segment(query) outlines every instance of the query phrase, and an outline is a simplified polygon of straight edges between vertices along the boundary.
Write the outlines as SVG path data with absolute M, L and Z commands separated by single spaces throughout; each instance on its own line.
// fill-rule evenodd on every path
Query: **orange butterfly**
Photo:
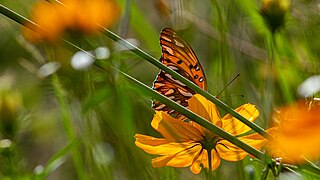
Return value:
M 183 39 L 179 37 L 175 31 L 169 28 L 165 28 L 161 31 L 160 40 L 160 44 L 162 48 L 162 55 L 159 61 L 162 63 L 183 76 L 203 89 L 207 91 L 207 84 L 205 75 L 200 63 L 192 49 Z M 180 104 L 185 107 L 189 106 L 188 105 L 188 101 L 195 93 L 195 92 L 178 80 L 174 79 L 171 75 L 161 70 L 153 83 L 153 89 L 170 99 Z M 182 116 L 182 115 L 158 101 L 153 101 L 152 107 L 156 110 L 164 111 L 178 118 Z

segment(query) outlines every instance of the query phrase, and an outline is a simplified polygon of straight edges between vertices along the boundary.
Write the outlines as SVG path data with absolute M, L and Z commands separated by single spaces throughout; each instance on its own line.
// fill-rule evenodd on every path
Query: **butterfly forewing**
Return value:
M 166 28 L 162 30 L 160 37 L 160 44 L 162 48 L 162 55 L 159 61 L 180 74 L 203 89 L 207 90 L 206 78 L 205 77 L 204 72 L 195 54 L 189 45 L 182 39 L 178 36 L 176 32 L 169 28 Z M 174 79 L 171 75 L 161 70 L 153 83 L 153 89 L 185 107 L 189 106 L 188 105 L 188 99 L 192 97 L 195 92 L 178 80 Z M 173 116 L 180 117 L 181 115 L 170 108 L 163 104 L 158 101 L 153 101 L 153 109 L 158 110 L 165 111 Z
M 160 38 L 160 44 L 162 48 L 162 56 L 160 60 L 161 62 L 171 68 L 179 68 L 187 73 L 183 76 L 187 75 L 187 78 L 196 84 L 203 89 L 207 90 L 206 80 L 203 69 L 195 54 L 192 49 L 183 39 L 178 36 L 176 32 L 169 28 L 164 28 L 161 33 Z

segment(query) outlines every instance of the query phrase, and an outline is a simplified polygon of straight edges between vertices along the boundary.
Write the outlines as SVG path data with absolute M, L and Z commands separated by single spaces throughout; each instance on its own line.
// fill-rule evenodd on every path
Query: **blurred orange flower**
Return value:
M 120 10 L 113 0 L 64 0 L 60 1 L 57 1 L 50 3 L 46 1 L 41 1 L 35 4 L 32 10 L 31 19 L 35 24 L 39 25 L 39 27 L 36 27 L 31 24 L 27 24 L 25 25 L 33 31 L 26 28 L 24 30 L 24 34 L 26 38 L 34 42 L 42 40 L 53 41 L 63 34 L 64 31 L 69 30 L 81 32 L 86 33 L 91 33 L 97 31 L 101 28 L 100 26 L 108 27 L 114 23 L 119 17 Z
M 161 156 L 156 158 L 152 159 L 152 163 L 153 167 L 171 166 L 174 167 L 186 167 L 190 166 L 190 170 L 195 174 L 200 173 L 202 167 L 209 169 L 209 157 L 211 157 L 211 171 L 215 170 L 220 164 L 220 158 L 230 161 L 235 161 L 242 160 L 248 153 L 228 141 L 223 139 L 217 135 L 199 125 L 193 121 L 185 122 L 175 118 L 161 111 L 156 111 L 156 112 L 151 123 L 152 127 L 160 133 L 165 138 L 157 138 L 145 135 L 138 134 L 134 135 L 136 140 L 135 144 L 147 153 Z M 222 129 L 235 136 L 248 132 L 250 128 L 229 114 L 220 119 L 219 112 L 214 104 L 198 94 L 195 94 L 188 102 L 190 110 L 201 116 Z M 239 137 L 240 140 L 258 149 L 260 149 L 268 141 L 258 134 L 255 133 L 250 135 Z M 259 113 L 253 104 L 245 104 L 235 110 L 252 122 L 258 117 Z M 207 155 L 209 151 L 210 156 Z
M 311 106 L 305 102 L 298 102 L 292 105 L 281 108 L 275 116 L 275 123 L 279 126 L 279 131 L 274 134 L 276 138 L 269 143 L 268 147 L 273 157 L 278 157 L 282 158 L 282 161 L 288 163 L 299 163 L 303 162 L 305 158 L 312 160 L 319 158 L 320 154 L 320 106 Z

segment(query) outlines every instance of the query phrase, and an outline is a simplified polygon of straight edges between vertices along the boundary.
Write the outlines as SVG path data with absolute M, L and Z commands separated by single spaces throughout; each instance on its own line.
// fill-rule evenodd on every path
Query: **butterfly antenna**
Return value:
M 240 96 L 242 98 L 246 97 L 242 94 L 237 94 L 235 95 L 225 96 L 221 96 L 217 98 L 222 99 L 226 97 L 234 97 L 237 96 L 235 97 Z
M 218 93 L 217 97 L 219 97 L 226 88 L 229 87 L 229 86 L 234 80 L 240 76 L 240 74 L 237 74 L 224 88 Z M 244 97 L 243 94 L 242 97 Z M 241 96 L 241 95 L 240 94 L 240 96 Z

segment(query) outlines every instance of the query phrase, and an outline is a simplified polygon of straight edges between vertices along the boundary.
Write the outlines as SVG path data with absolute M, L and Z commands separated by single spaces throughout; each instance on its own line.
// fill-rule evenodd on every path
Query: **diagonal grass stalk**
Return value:
M 191 119 L 212 132 L 229 141 L 257 158 L 262 161 L 270 165 L 276 163 L 273 159 L 252 147 L 243 142 L 230 134 L 201 117 L 172 100 L 155 91 L 146 85 L 137 80 L 129 75 L 115 68 L 112 68 L 117 71 L 125 77 L 131 82 L 136 85 L 135 87 L 139 88 L 143 92 L 155 99 L 161 102 L 174 109 L 178 112 Z M 310 172 L 318 174 L 320 173 L 320 168 L 311 162 L 306 159 L 306 164 L 302 165 L 294 166 L 296 165 L 283 164 L 283 169 L 299 169 Z M 97 66 L 103 69 L 103 64 L 97 60 Z
M 156 59 L 150 55 L 133 45 L 129 42 L 125 40 L 109 30 L 101 26 L 103 29 L 103 33 L 113 40 L 117 42 L 127 48 L 131 51 L 149 62 L 154 65 L 163 70 L 174 78 L 185 84 L 187 86 L 199 94 L 200 94 L 227 112 L 231 115 L 236 118 L 242 122 L 261 135 L 267 138 L 268 139 L 272 139 L 272 136 L 271 136 L 267 133 L 262 128 L 255 124 L 249 121 L 241 115 L 239 114 L 226 104 L 217 98 L 202 89 L 178 73 L 166 66 Z
M 201 125 L 201 126 L 205 127 L 212 132 L 231 142 L 232 143 L 237 146 L 261 160 L 267 162 L 271 162 L 271 158 L 267 156 L 261 152 L 241 141 L 232 135 L 218 127 L 191 111 L 187 109 L 181 105 L 159 93 L 155 91 L 146 85 L 137 80 L 129 75 L 115 68 L 112 68 L 117 71 L 129 80 L 134 84 L 140 89 L 148 95 L 157 100 L 176 110 L 178 112 Z
M 131 51 L 149 62 L 159 68 L 163 70 L 169 74 L 174 78 L 178 80 L 196 92 L 200 94 L 209 100 L 242 122 L 261 135 L 268 139 L 272 139 L 272 136 L 265 132 L 264 129 L 253 123 L 247 120 L 246 118 L 239 114 L 226 104 L 217 98 L 202 89 L 181 75 L 163 64 L 155 58 L 143 51 L 127 41 L 122 38 L 109 30 L 101 26 L 105 35 L 127 48 Z M 32 26 L 39 28 L 39 26 L 33 22 L 11 10 L 4 6 L 0 4 L 0 13 L 17 22 L 24 26 L 27 23 Z
M 75 139 L 71 141 L 70 140 L 69 144 L 68 144 L 52 156 L 47 162 L 42 173 L 39 175 L 41 178 L 42 179 L 46 179 L 48 175 L 50 175 L 60 164 L 68 153 L 74 148 L 78 146 L 80 142 L 78 139 Z

